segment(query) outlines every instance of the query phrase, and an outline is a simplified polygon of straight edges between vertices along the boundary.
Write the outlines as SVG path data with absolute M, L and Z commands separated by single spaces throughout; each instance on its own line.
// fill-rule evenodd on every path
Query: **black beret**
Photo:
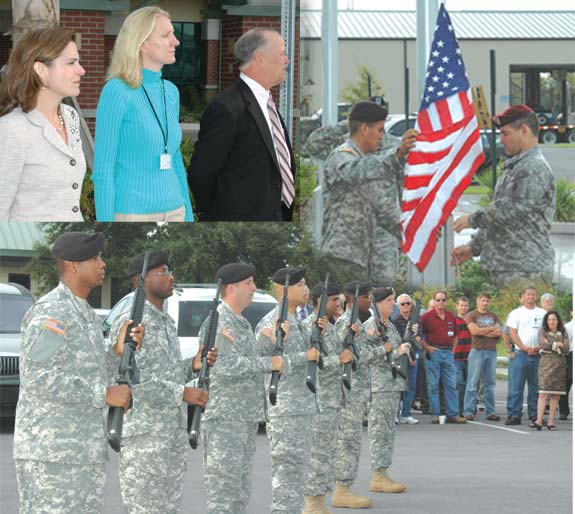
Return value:
M 526 105 L 522 104 L 518 104 L 510 107 L 504 111 L 493 118 L 494 124 L 498 127 L 503 127 L 529 115 L 534 113 L 534 111 Z
M 77 262 L 85 261 L 94 257 L 99 254 L 103 250 L 105 239 L 105 235 L 100 232 L 90 234 L 81 232 L 66 232 L 58 237 L 54 243 L 52 250 L 53 255 L 58 258 L 68 261 Z
M 322 294 L 325 283 L 322 282 L 315 285 L 312 290 L 311 294 L 312 302 L 315 303 L 316 301 Z M 337 284 L 329 282 L 328 285 L 327 292 L 328 296 L 336 295 L 340 294 L 341 290 Z
M 369 123 L 381 121 L 385 120 L 387 116 L 387 110 L 381 106 L 372 101 L 361 101 L 353 105 L 349 115 L 349 119 L 361 122 Z
M 223 285 L 228 284 L 237 283 L 255 275 L 256 269 L 253 265 L 245 263 L 228 263 L 219 268 L 216 274 L 216 281 L 221 280 Z
M 369 282 L 353 281 L 345 285 L 344 292 L 349 295 L 355 295 L 355 289 L 359 284 L 359 296 L 364 295 L 369 293 L 372 287 Z
M 148 270 L 164 265 L 169 265 L 170 257 L 168 253 L 163 251 L 151 251 L 149 257 L 148 266 Z M 141 273 L 143 267 L 145 252 L 132 258 L 129 262 L 127 269 L 127 276 L 130 277 Z
M 298 283 L 304 277 L 306 270 L 305 268 L 281 268 L 274 273 L 272 277 L 272 281 L 278 284 L 285 285 L 286 276 L 289 272 L 289 285 L 293 285 Z
M 383 300 L 387 298 L 391 295 L 395 295 L 395 291 L 394 291 L 393 287 L 389 286 L 390 287 L 378 287 L 374 289 L 372 294 L 373 300 L 376 303 Z

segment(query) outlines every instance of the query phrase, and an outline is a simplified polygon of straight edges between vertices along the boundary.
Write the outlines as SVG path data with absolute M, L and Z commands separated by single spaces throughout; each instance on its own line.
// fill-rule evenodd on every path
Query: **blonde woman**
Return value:
M 81 77 L 86 73 L 79 63 L 78 51 L 72 30 L 61 28 L 50 28 L 30 32 L 21 39 L 12 51 L 0 89 L 0 221 L 83 221 L 80 209 L 80 197 L 86 166 L 79 131 L 79 116 L 74 109 L 62 103 L 64 97 L 79 95 Z
M 116 39 L 108 79 L 99 99 L 96 122 L 95 160 L 92 179 L 94 183 L 96 215 L 98 221 L 193 221 L 193 214 L 180 147 L 182 136 L 179 124 L 179 91 L 173 83 L 162 79 L 162 66 L 176 62 L 175 52 L 179 42 L 175 36 L 169 13 L 157 7 L 144 7 L 133 12 L 127 17 Z

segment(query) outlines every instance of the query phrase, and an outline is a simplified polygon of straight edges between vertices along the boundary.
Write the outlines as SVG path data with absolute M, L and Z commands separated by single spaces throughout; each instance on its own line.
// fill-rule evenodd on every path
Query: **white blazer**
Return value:
M 35 109 L 25 114 L 19 107 L 8 114 L 0 118 L 0 221 L 83 221 L 79 203 L 86 166 L 80 135 L 78 113 L 71 107 L 61 104 L 61 110 L 67 133 L 68 145 L 41 112 Z

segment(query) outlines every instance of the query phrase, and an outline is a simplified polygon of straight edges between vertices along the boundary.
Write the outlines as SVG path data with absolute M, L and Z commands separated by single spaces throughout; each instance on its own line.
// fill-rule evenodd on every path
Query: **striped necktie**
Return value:
M 288 208 L 291 206 L 295 197 L 295 191 L 294 182 L 290 162 L 290 155 L 279 116 L 276 110 L 274 102 L 271 93 L 269 94 L 267 105 L 272 127 L 272 134 L 282 180 L 282 200 Z

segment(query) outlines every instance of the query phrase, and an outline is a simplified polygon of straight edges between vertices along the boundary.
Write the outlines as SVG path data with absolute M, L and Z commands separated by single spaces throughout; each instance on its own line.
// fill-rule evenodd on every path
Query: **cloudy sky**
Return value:
M 543 1 L 539 0 L 445 0 L 445 4 L 448 10 L 452 11 L 461 10 L 513 10 L 530 11 L 575 10 L 575 2 L 572 0 L 547 0 Z M 338 0 L 339 9 L 372 10 L 415 10 L 417 0 Z M 322 5 L 322 0 L 300 0 L 300 4 L 301 8 L 310 9 L 320 9 Z

